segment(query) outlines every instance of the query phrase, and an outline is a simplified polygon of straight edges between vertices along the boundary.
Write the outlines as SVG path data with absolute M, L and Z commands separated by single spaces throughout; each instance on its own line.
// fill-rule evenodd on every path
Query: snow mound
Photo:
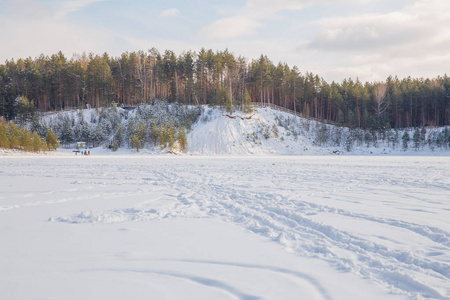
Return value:
M 232 114 L 227 114 L 219 110 L 210 108 L 206 110 L 202 120 L 195 126 L 188 136 L 188 153 L 195 155 L 286 155 L 313 154 L 323 154 L 331 152 L 327 149 L 315 146 L 312 140 L 304 135 L 298 135 L 286 130 L 284 127 L 278 126 L 279 122 L 277 120 L 280 116 L 284 118 L 291 118 L 293 122 L 301 120 L 300 119 L 285 113 L 276 111 L 269 108 L 265 109 L 261 108 L 250 114 L 243 114 L 239 112 Z
M 412 139 L 415 133 L 412 128 L 400 129 L 388 129 L 376 131 L 365 131 L 359 128 L 350 128 L 327 124 L 297 116 L 290 113 L 269 108 L 258 108 L 250 114 L 244 114 L 238 111 L 232 114 L 228 114 L 221 109 L 204 107 L 201 117 L 188 135 L 188 145 L 187 154 L 194 155 L 229 155 L 233 156 L 248 155 L 390 155 L 413 156 L 448 156 L 450 152 L 445 144 L 436 145 L 437 141 L 446 139 L 448 129 L 444 127 L 422 129 L 426 134 L 415 143 Z M 408 134 L 411 140 L 404 147 L 403 134 Z

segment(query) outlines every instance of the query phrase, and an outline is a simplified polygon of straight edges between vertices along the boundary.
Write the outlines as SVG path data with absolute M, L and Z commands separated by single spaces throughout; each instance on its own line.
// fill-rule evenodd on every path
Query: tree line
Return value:
M 0 148 L 20 150 L 30 152 L 38 152 L 52 150 L 56 150 L 60 145 L 56 135 L 51 129 L 48 129 L 44 137 L 44 138 L 39 135 L 37 131 L 32 131 L 25 127 L 17 126 L 14 122 L 10 123 L 6 121 L 3 117 L 0 117 Z
M 156 99 L 164 99 L 182 104 L 195 105 L 220 105 L 229 110 L 236 108 L 245 109 L 250 101 L 265 104 L 273 104 L 299 112 L 306 116 L 354 128 L 372 129 L 435 126 L 450 125 L 450 78 L 446 75 L 435 78 L 399 78 L 390 76 L 385 81 L 363 83 L 357 79 L 346 79 L 341 82 L 327 82 L 318 75 L 308 72 L 302 74 L 296 66 L 291 67 L 284 63 L 275 64 L 265 55 L 250 61 L 227 50 L 217 51 L 202 49 L 198 52 L 186 51 L 178 55 L 169 49 L 161 53 L 153 48 L 147 51 L 127 52 L 118 57 L 112 57 L 106 53 L 102 55 L 89 54 L 75 55 L 69 59 L 61 52 L 48 56 L 42 54 L 36 58 L 9 60 L 0 65 L 0 115 L 9 120 L 15 120 L 33 109 L 42 112 L 74 108 L 107 107 L 115 104 L 124 106 L 148 103 Z

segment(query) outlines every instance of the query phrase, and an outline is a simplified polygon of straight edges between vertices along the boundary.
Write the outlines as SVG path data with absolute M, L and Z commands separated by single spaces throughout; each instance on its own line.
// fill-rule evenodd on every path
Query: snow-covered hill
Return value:
M 391 129 L 390 134 L 374 133 L 367 135 L 361 130 L 351 130 L 347 128 L 326 124 L 303 118 L 269 108 L 259 108 L 250 114 L 243 114 L 239 112 L 229 115 L 218 109 L 206 108 L 198 122 L 188 136 L 188 154 L 197 155 L 322 155 L 380 155 L 384 154 L 395 155 L 450 155 L 449 151 L 432 146 L 426 145 L 416 150 L 412 141 L 413 131 L 406 130 L 395 131 Z M 443 128 L 426 130 L 424 141 L 431 140 L 432 136 L 440 133 Z M 402 146 L 402 135 L 407 131 L 411 139 L 406 150 Z
M 152 105 L 144 105 L 132 110 L 117 109 L 82 110 L 63 112 L 44 117 L 36 127 L 45 133 L 47 128 L 52 128 L 61 139 L 71 137 L 72 141 L 89 140 L 93 142 L 97 153 L 101 154 L 113 153 L 105 147 L 120 138 L 120 148 L 118 152 L 122 154 L 137 152 L 130 147 L 131 136 L 137 132 L 137 125 L 145 127 L 140 154 L 163 154 L 174 151 L 166 146 L 162 148 L 158 140 L 159 132 L 169 125 L 176 131 L 183 126 L 187 130 L 187 148 L 183 151 L 178 150 L 179 154 L 193 155 L 368 155 L 450 155 L 450 128 L 436 128 L 387 130 L 381 131 L 365 131 L 361 129 L 352 129 L 322 123 L 270 108 L 258 108 L 248 115 L 238 111 L 228 115 L 223 109 L 208 107 L 192 107 L 158 102 Z M 406 133 L 409 139 L 405 145 L 404 138 Z
M 219 110 L 215 109 L 206 110 L 207 122 L 199 122 L 188 136 L 188 154 L 213 155 L 246 155 L 250 154 L 265 155 L 270 154 L 281 155 L 304 154 L 313 154 L 326 153 L 328 150 L 313 145 L 312 141 L 305 136 L 295 136 L 284 128 L 277 125 L 277 120 L 283 113 L 278 112 L 270 109 L 259 109 L 254 113 L 243 115 L 245 114 L 238 113 L 231 115 L 225 114 Z M 286 114 L 284 117 L 291 118 L 294 122 L 294 117 Z

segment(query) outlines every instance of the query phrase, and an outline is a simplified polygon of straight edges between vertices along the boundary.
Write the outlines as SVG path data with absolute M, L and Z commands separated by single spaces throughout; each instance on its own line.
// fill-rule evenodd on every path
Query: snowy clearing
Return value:
M 0 299 L 300 299 L 450 299 L 450 157 L 269 156 L 221 157 L 108 155 L 76 156 L 56 153 L 45 156 L 11 154 L 0 158 L 0 250 Z

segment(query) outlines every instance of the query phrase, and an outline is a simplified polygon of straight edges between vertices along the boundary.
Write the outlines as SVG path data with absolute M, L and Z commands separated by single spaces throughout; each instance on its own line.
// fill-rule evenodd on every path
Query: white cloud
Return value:
M 0 15 L 0 28 L 8 28 L 8 30 L 0 30 L 0 39 L 3 45 L 7 45 L 7 47 L 0 47 L 0 61 L 3 62 L 7 59 L 15 58 L 36 57 L 42 53 L 49 55 L 61 51 L 69 57 L 74 53 L 90 52 L 101 53 L 108 50 L 108 46 L 113 44 L 111 34 L 108 30 L 90 26 L 88 27 L 81 24 L 74 25 L 63 19 L 56 18 L 54 13 L 45 7 L 34 2 L 20 0 L 16 2 L 8 8 L 8 13 Z M 31 6 L 36 14 L 28 14 Z M 83 6 L 78 6 L 79 9 Z
M 336 51 L 342 50 L 345 51 L 371 51 L 375 49 L 383 49 L 416 41 L 425 38 L 429 37 L 429 29 L 427 23 L 413 15 L 403 12 L 396 12 L 385 14 L 369 14 L 344 18 L 334 18 L 322 20 L 317 23 L 323 28 L 316 37 L 311 41 L 310 47 L 317 49 Z
M 162 17 L 168 17 L 177 15 L 181 12 L 176 8 L 171 8 L 173 9 L 167 9 L 160 12 L 159 16 Z
M 245 16 L 257 19 L 269 18 L 273 16 L 277 13 L 281 11 L 288 10 L 299 10 L 312 3 L 312 0 L 248 0 L 243 8 L 240 13 Z
M 361 77 L 365 80 L 381 80 L 390 75 L 426 77 L 432 77 L 449 71 L 444 67 L 450 64 L 448 52 L 450 45 L 450 32 L 447 27 L 450 22 L 450 1 L 436 0 L 420 0 L 407 6 L 400 10 L 387 13 L 376 13 L 345 17 L 326 18 L 313 23 L 321 28 L 307 46 L 302 48 L 300 53 L 311 51 L 325 55 L 329 53 L 333 55 L 335 60 L 340 60 L 342 67 L 326 71 L 336 76 L 347 73 L 347 77 Z
M 256 32 L 258 28 L 263 27 L 263 20 L 275 17 L 278 12 L 288 10 L 297 10 L 301 9 L 310 3 L 310 0 L 248 0 L 242 8 L 234 15 L 220 19 L 206 26 L 200 31 L 200 35 L 207 38 L 220 39 L 226 39 L 242 37 Z
M 255 32 L 256 29 L 262 26 L 258 21 L 248 18 L 241 16 L 232 17 L 220 19 L 202 29 L 201 34 L 208 37 L 213 39 L 215 38 L 224 39 L 233 38 L 245 36 Z
M 58 19 L 64 18 L 67 14 L 75 12 L 80 10 L 94 3 L 101 2 L 105 0 L 72 0 L 70 1 L 65 1 L 61 3 L 59 7 L 57 12 L 55 13 L 55 17 Z
M 149 8 L 140 5 L 141 13 L 136 13 L 132 7 L 128 11 L 116 3 L 110 8 L 122 10 L 116 13 L 122 17 L 127 14 L 132 17 L 119 19 L 130 26 L 121 26 L 120 22 L 114 31 L 98 22 L 87 23 L 81 22 L 75 23 L 68 15 L 74 12 L 88 12 L 98 0 L 39 1 L 35 0 L 6 0 L 6 9 L 0 11 L 0 28 L 9 28 L 0 32 L 0 63 L 11 58 L 37 57 L 41 52 L 47 55 L 62 51 L 69 57 L 73 53 L 92 52 L 100 54 L 106 51 L 112 55 L 119 55 L 125 51 L 145 50 L 154 46 L 160 50 L 171 49 L 179 53 L 185 50 L 198 50 L 202 47 L 218 50 L 228 49 L 251 60 L 265 54 L 276 64 L 280 61 L 292 66 L 297 65 L 303 73 L 309 71 L 323 77 L 327 81 L 358 77 L 363 81 L 383 80 L 390 75 L 422 77 L 431 77 L 448 73 L 450 41 L 450 1 L 438 0 L 410 0 L 403 8 L 389 9 L 390 1 L 383 0 L 383 12 L 377 12 L 375 0 L 243 0 L 241 7 L 221 7 L 221 17 L 206 24 L 200 16 L 205 12 L 199 9 L 185 18 L 170 19 L 163 30 L 155 26 L 131 26 L 131 22 L 147 25 Z M 155 12 L 162 18 L 181 14 L 177 8 Z M 180 34 L 179 25 L 191 28 Z M 323 11 L 327 11 L 327 18 L 317 19 Z M 333 12 L 332 8 L 337 8 L 347 16 Z M 48 6 L 50 2 L 56 4 L 52 7 Z M 308 7 L 307 11 L 296 12 Z M 160 18 L 154 22 L 165 21 Z

